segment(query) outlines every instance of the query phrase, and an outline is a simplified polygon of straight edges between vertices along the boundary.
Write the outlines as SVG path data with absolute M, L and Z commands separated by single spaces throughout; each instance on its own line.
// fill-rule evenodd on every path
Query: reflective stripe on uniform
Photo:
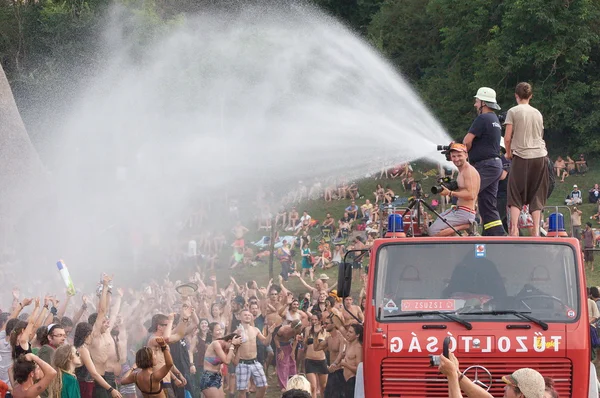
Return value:
M 502 221 L 500 220 L 495 220 L 497 221 L 492 221 L 484 225 L 484 230 L 487 229 L 489 229 L 498 226 L 502 226 Z

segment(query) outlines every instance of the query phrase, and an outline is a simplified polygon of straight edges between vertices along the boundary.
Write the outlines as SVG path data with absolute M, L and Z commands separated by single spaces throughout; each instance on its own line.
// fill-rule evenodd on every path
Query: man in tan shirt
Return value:
M 543 118 L 540 112 L 528 104 L 532 97 L 532 89 L 529 84 L 524 82 L 518 84 L 515 90 L 515 98 L 518 105 L 510 109 L 507 113 L 505 124 L 506 128 L 505 137 L 506 158 L 512 161 L 508 184 L 508 201 L 511 222 L 509 234 L 513 236 L 519 236 L 518 223 L 518 217 L 524 205 L 528 205 L 533 220 L 534 236 L 539 236 L 541 212 L 547 200 L 549 185 L 549 170 L 546 146 L 543 137 L 544 131 Z

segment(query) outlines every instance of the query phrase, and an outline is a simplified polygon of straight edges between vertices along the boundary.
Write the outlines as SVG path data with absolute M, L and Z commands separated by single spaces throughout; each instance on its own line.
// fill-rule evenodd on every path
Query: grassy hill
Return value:
M 584 203 L 577 207 L 583 212 L 582 222 L 590 221 L 590 217 L 596 213 L 597 205 L 587 203 L 587 192 L 596 182 L 600 183 L 600 170 L 593 170 L 584 176 L 568 176 L 563 184 L 558 178 L 553 194 L 546 205 L 564 205 L 564 198 L 572 190 L 573 184 L 577 184 L 583 192 L 584 198 Z M 266 285 L 268 281 L 268 267 L 266 263 L 253 267 L 230 270 L 225 266 L 225 259 L 231 255 L 229 248 L 222 257 L 223 268 L 217 273 L 220 281 L 227 284 L 230 274 L 241 281 L 248 280 L 256 280 L 259 285 Z M 297 206 L 299 213 L 306 209 L 313 219 L 323 220 L 328 212 L 336 219 L 343 215 L 344 209 L 350 204 L 350 200 L 335 200 L 329 203 L 321 199 L 307 201 Z M 360 195 L 364 198 L 356 200 L 358 205 L 363 204 L 365 199 L 369 199 L 373 202 L 373 193 L 377 184 L 380 183 L 384 186 L 389 185 L 397 195 L 407 197 L 411 194 L 402 190 L 400 180 L 394 179 L 377 179 L 371 178 L 358 181 Z M 424 163 L 416 163 L 412 165 L 415 170 L 415 176 L 422 184 L 424 193 L 429 193 L 431 187 L 435 182 L 435 178 L 426 176 L 425 173 L 436 166 Z M 600 253 L 598 253 L 594 272 L 588 271 L 587 276 L 589 285 L 600 285 Z M 263 231 L 257 232 L 252 229 L 246 241 L 254 241 L 267 234 Z M 289 285 L 293 290 L 299 292 L 304 289 L 296 278 L 291 278 Z M 330 270 L 326 272 L 334 281 L 337 277 L 337 270 Z M 274 265 L 274 274 L 277 275 L 280 271 L 279 261 L 275 260 Z M 314 229 L 311 235 L 315 237 L 319 234 Z M 566 226 L 570 225 L 565 213 L 565 222 Z M 317 243 L 313 241 L 312 248 L 316 250 Z M 300 264 L 300 256 L 297 254 L 296 260 Z M 594 228 L 600 225 L 594 220 Z
M 547 205 L 564 205 L 564 198 L 572 190 L 573 184 L 578 184 L 584 195 L 584 203 L 578 207 L 583 212 L 582 219 L 584 224 L 591 216 L 596 213 L 597 205 L 587 203 L 587 192 L 596 182 L 600 182 L 600 170 L 595 170 L 583 176 L 569 176 L 563 184 L 558 180 L 554 191 Z M 345 208 L 350 204 L 350 200 L 343 200 L 328 202 L 322 200 L 308 201 L 297 206 L 298 211 L 306 210 L 314 219 L 323 220 L 327 213 L 331 213 L 335 218 L 339 218 L 343 213 Z M 264 263 L 254 267 L 230 270 L 224 266 L 218 273 L 219 280 L 224 284 L 228 282 L 229 276 L 233 275 L 238 281 L 255 280 L 264 287 L 268 282 L 268 265 Z M 363 180 L 358 182 L 360 194 L 365 197 L 357 200 L 357 204 L 363 204 L 365 199 L 373 200 L 373 195 L 376 185 L 381 182 L 383 186 L 389 185 L 399 196 L 410 196 L 400 188 L 400 180 L 376 180 L 372 178 Z M 423 187 L 423 192 L 429 193 L 431 187 L 435 182 L 435 178 L 427 177 L 423 174 L 435 166 L 419 163 L 414 165 L 416 179 L 420 181 Z M 595 261 L 596 267 L 594 272 L 587 271 L 588 285 L 600 285 L 600 252 Z M 276 379 L 270 375 L 269 380 L 270 387 L 266 398 L 280 397 L 280 393 L 276 387 Z M 297 293 L 305 290 L 296 278 L 292 278 L 286 286 Z M 266 233 L 253 231 L 249 235 L 247 241 L 256 241 Z M 333 281 L 337 280 L 337 270 L 333 269 L 326 272 Z M 274 273 L 276 277 L 280 271 L 279 261 L 274 260 Z M 221 262 L 231 254 L 228 248 L 223 255 Z M 297 254 L 296 261 L 300 264 L 300 256 Z M 594 227 L 600 226 L 594 219 Z M 313 248 L 316 249 L 317 243 L 313 241 Z M 313 236 L 317 235 L 317 231 L 313 231 Z

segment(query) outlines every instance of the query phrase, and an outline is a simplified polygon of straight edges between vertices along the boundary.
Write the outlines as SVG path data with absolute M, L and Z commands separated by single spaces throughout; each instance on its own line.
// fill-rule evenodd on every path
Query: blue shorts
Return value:
M 222 385 L 222 377 L 220 373 L 213 372 L 204 370 L 202 374 L 200 380 L 200 390 L 202 391 L 209 388 L 213 388 L 220 389 Z

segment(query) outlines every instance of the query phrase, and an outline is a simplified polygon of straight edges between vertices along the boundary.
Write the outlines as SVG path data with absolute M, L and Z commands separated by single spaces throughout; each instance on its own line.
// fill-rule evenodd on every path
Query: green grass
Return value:
M 578 207 L 583 212 L 582 223 L 589 221 L 589 217 L 596 213 L 597 205 L 587 203 L 587 192 L 596 182 L 600 182 L 600 170 L 592 170 L 584 176 L 568 176 L 563 184 L 558 178 L 553 194 L 546 205 L 564 205 L 564 198 L 572 189 L 573 184 L 577 184 L 583 192 L 584 198 L 584 203 Z M 228 283 L 230 274 L 240 281 L 256 280 L 259 286 L 266 286 L 269 280 L 267 263 L 241 269 L 229 270 L 226 264 L 232 252 L 227 248 L 221 257 L 221 268 L 217 273 L 220 284 Z M 327 213 L 331 213 L 334 218 L 339 218 L 350 203 L 348 199 L 328 202 L 321 199 L 314 201 L 307 201 L 297 206 L 299 213 L 306 209 L 313 218 L 322 221 Z M 406 196 L 410 195 L 402 190 L 400 180 L 396 179 L 377 180 L 370 178 L 358 182 L 360 193 L 365 198 L 356 200 L 358 205 L 363 204 L 365 199 L 369 199 L 373 202 L 373 192 L 377 184 L 388 185 L 400 196 Z M 424 193 L 429 193 L 431 187 L 435 182 L 435 178 L 425 176 L 421 173 L 430 170 L 436 166 L 426 163 L 414 163 L 415 176 L 422 184 Z M 600 255 L 598 255 L 595 264 L 595 270 L 587 273 L 588 283 L 592 285 L 600 285 Z M 247 237 L 246 242 L 257 240 L 266 232 L 255 232 L 256 225 L 248 225 L 251 230 Z M 296 278 L 291 278 L 288 287 L 298 293 L 305 290 Z M 335 281 L 337 277 L 337 270 L 333 269 L 324 272 Z M 280 270 L 280 263 L 275 258 L 274 265 L 275 281 Z M 316 250 L 317 244 L 313 239 L 312 249 Z M 314 237 L 318 235 L 318 231 L 314 231 L 310 234 Z M 300 257 L 298 253 L 295 260 L 300 263 Z M 595 220 L 594 227 L 599 226 Z M 566 219 L 566 225 L 570 224 Z
M 564 205 L 564 198 L 572 189 L 573 184 L 577 184 L 582 191 L 584 198 L 584 203 L 578 207 L 582 212 L 582 223 L 589 221 L 589 217 L 596 213 L 597 205 L 587 203 L 587 192 L 596 182 L 600 183 L 600 171 L 593 170 L 584 176 L 570 176 L 562 184 L 558 178 L 553 194 L 546 205 Z M 268 264 L 261 264 L 256 267 L 249 267 L 230 271 L 223 263 L 223 268 L 217 274 L 221 284 L 228 283 L 229 275 L 233 275 L 238 281 L 256 280 L 259 286 L 265 286 L 268 282 Z M 322 200 L 305 202 L 297 207 L 299 212 L 306 209 L 314 219 L 323 220 L 328 212 L 336 219 L 343 215 L 344 209 L 350 204 L 350 200 L 345 200 L 326 202 Z M 373 202 L 373 192 L 377 184 L 388 185 L 400 196 L 409 196 L 400 188 L 400 180 L 375 180 L 371 178 L 358 182 L 360 193 L 365 198 L 356 200 L 359 206 L 364 203 L 364 199 L 369 199 Z M 425 178 L 419 171 L 427 172 L 436 166 L 421 163 L 413 164 L 416 179 L 421 181 L 424 193 L 429 193 L 431 187 L 435 182 L 435 178 Z M 596 257 L 594 272 L 587 270 L 587 285 L 600 285 L 600 253 Z M 275 378 L 269 378 L 270 387 L 267 393 L 266 398 L 280 397 Z M 287 286 L 294 292 L 299 293 L 305 290 L 296 278 L 291 278 Z M 265 232 L 255 233 L 255 225 L 253 225 L 247 238 L 248 242 L 259 239 Z M 337 279 L 337 270 L 333 269 L 325 272 L 331 279 L 333 284 Z M 280 270 L 279 262 L 275 259 L 274 264 L 275 281 Z M 222 259 L 228 258 L 231 254 L 229 249 L 222 255 Z M 296 261 L 300 264 L 300 256 L 296 255 Z M 594 227 L 600 226 L 594 219 Z M 313 241 L 313 250 L 318 245 Z M 312 237 L 316 236 L 318 232 L 314 231 Z M 566 225 L 571 225 L 566 219 Z

